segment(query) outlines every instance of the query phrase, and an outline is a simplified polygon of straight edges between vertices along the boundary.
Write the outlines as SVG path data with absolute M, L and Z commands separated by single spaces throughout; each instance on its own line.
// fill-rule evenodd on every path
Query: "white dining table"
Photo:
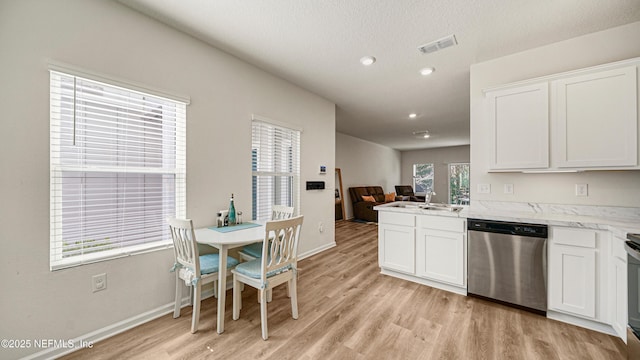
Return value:
M 265 235 L 265 222 L 253 221 L 252 222 L 260 225 L 254 227 L 226 232 L 221 232 L 208 228 L 201 228 L 195 229 L 195 233 L 198 244 L 199 243 L 211 246 L 219 250 L 218 295 L 217 322 L 217 333 L 220 334 L 224 332 L 224 324 L 227 276 L 227 257 L 229 249 L 240 247 L 252 243 L 262 241 Z

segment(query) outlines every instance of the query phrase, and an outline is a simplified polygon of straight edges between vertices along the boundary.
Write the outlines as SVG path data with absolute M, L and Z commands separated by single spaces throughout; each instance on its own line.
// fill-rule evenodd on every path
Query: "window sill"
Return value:
M 74 256 L 69 258 L 64 258 L 56 260 L 52 260 L 50 264 L 50 270 L 54 271 L 94 263 L 116 259 L 136 255 L 172 248 L 173 244 L 170 240 L 168 241 L 157 242 L 150 244 L 145 244 L 118 249 L 83 255 Z

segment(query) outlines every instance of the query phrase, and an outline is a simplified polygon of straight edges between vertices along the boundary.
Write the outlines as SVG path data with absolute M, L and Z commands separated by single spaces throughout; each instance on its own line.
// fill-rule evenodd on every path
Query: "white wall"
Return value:
M 359 186 L 381 186 L 386 193 L 395 192 L 394 186 L 400 184 L 400 168 L 401 158 L 400 151 L 341 133 L 336 133 L 336 167 L 341 169 L 344 193 L 346 219 L 353 218 L 353 210 L 348 188 Z
M 331 169 L 335 166 L 335 105 L 307 91 L 271 75 L 112 1 L 25 1 L 0 2 L 0 106 L 2 110 L 0 140 L 0 187 L 2 194 L 0 213 L 0 325 L 0 337 L 8 339 L 70 339 L 173 302 L 175 277 L 168 271 L 174 260 L 171 249 L 52 272 L 49 268 L 49 81 L 47 58 L 116 77 L 191 97 L 191 104 L 187 109 L 187 213 L 197 227 L 213 224 L 216 210 L 227 208 L 230 193 L 236 194 L 236 208 L 249 213 L 251 205 L 250 120 L 254 113 L 302 128 L 301 151 L 302 181 L 318 179 L 317 167 L 322 164 Z M 306 192 L 303 184 L 300 212 L 306 216 L 299 250 L 302 254 L 334 245 L 333 190 Z M 107 290 L 91 293 L 91 275 L 107 272 Z M 42 349 L 0 350 L 0 359 L 16 358 Z M 326 177 L 328 190 L 334 187 L 333 177 Z M 324 233 L 318 231 L 318 222 L 324 222 Z
M 488 119 L 483 116 L 483 98 L 482 89 L 508 83 L 631 58 L 640 56 L 640 22 L 630 24 L 599 32 L 477 64 L 471 67 L 470 99 L 471 105 L 471 206 L 475 200 L 488 200 L 566 204 L 621 206 L 632 206 L 637 207 L 640 202 L 640 171 L 594 171 L 578 173 L 546 174 L 488 173 L 490 142 Z M 587 183 L 589 187 L 589 197 L 575 197 L 574 187 L 575 183 Z M 476 190 L 479 183 L 491 184 L 491 194 L 478 194 Z M 507 183 L 514 184 L 514 195 L 503 194 L 503 186 Z
M 434 190 L 436 195 L 432 197 L 432 202 L 448 202 L 448 191 L 449 183 L 448 164 L 453 163 L 469 163 L 470 157 L 470 148 L 467 144 L 466 146 L 458 146 L 418 150 L 406 151 L 401 152 L 402 164 L 401 170 L 402 185 L 413 185 L 413 164 L 434 163 Z

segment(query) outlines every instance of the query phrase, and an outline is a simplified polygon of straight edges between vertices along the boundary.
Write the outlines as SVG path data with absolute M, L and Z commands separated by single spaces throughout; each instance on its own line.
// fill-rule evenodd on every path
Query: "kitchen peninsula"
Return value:
M 428 204 L 413 202 L 395 202 L 374 207 L 379 213 L 378 242 L 381 273 L 464 295 L 467 294 L 466 281 L 467 277 L 466 268 L 466 221 L 468 206 L 451 206 L 443 204 Z

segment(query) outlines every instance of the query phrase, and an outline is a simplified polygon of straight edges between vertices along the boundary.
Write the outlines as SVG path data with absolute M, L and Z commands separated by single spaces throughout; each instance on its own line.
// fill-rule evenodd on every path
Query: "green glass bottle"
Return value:
M 232 193 L 229 206 L 228 219 L 228 225 L 231 226 L 236 225 L 236 212 L 234 204 L 234 197 L 233 193 Z

